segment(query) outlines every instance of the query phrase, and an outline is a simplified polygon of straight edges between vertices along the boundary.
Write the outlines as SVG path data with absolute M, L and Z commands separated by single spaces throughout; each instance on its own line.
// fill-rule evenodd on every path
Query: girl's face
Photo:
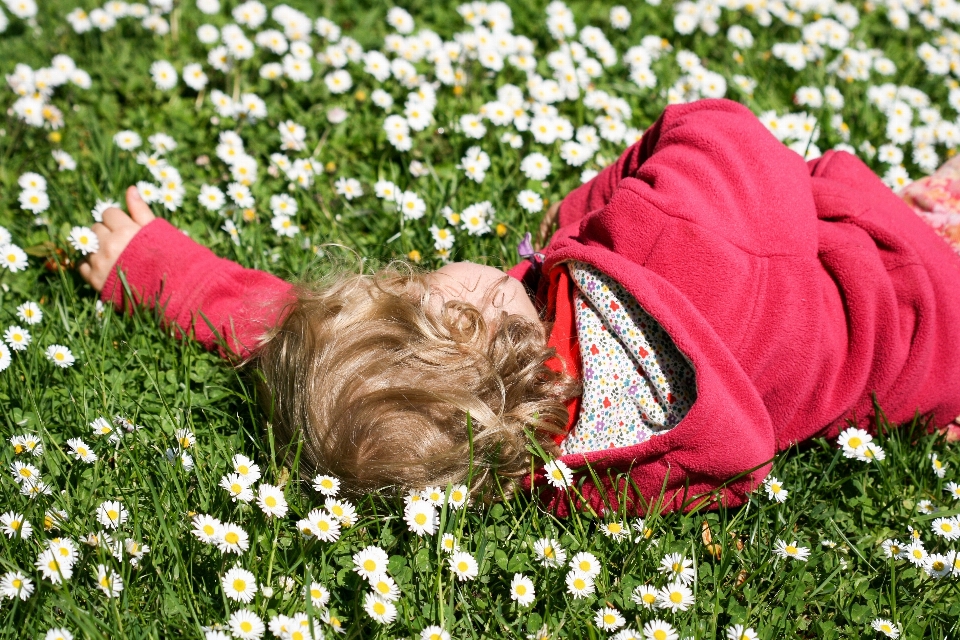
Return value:
M 440 300 L 461 300 L 471 304 L 480 310 L 488 326 L 494 326 L 503 311 L 510 315 L 521 315 L 532 321 L 540 322 L 540 318 L 523 285 L 517 280 L 508 276 L 496 268 L 468 262 L 456 262 L 445 265 L 428 276 L 432 288 L 440 294 L 436 303 L 439 308 Z

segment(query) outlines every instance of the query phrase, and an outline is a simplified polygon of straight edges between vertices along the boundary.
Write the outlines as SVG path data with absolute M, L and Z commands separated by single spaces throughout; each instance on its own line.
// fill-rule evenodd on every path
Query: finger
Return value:
M 100 242 L 103 243 L 108 235 L 109 236 L 111 232 L 105 224 L 101 223 L 96 223 L 90 227 L 91 229 L 97 237 Z
M 82 278 L 89 283 L 91 281 L 92 269 L 88 261 L 81 261 L 78 266 L 78 270 Z
M 119 209 L 115 208 L 109 208 L 103 212 L 102 219 L 103 224 L 112 232 L 116 232 L 135 224 L 133 220 L 126 213 Z
M 141 226 L 145 226 L 154 220 L 155 216 L 147 204 L 144 202 L 135 186 L 131 186 L 127 188 L 126 197 L 127 205 L 133 220 L 135 222 Z

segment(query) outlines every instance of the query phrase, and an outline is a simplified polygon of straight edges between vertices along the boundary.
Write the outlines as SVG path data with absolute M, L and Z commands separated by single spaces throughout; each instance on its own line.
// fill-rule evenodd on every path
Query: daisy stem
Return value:
M 275 557 L 275 553 L 277 548 L 280 522 L 280 518 L 273 518 L 274 522 L 273 542 L 272 544 L 268 568 L 266 583 L 268 586 L 271 584 L 272 570 Z

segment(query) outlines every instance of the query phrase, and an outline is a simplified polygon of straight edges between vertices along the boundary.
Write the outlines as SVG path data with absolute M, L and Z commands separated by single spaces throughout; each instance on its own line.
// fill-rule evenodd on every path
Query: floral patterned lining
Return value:
M 572 261 L 568 266 L 577 288 L 574 303 L 583 370 L 583 393 L 580 416 L 572 431 L 561 444 L 562 453 L 584 453 L 640 443 L 675 426 L 688 412 L 696 397 L 695 378 L 692 367 L 657 321 L 644 311 L 631 294 L 612 278 L 587 264 Z

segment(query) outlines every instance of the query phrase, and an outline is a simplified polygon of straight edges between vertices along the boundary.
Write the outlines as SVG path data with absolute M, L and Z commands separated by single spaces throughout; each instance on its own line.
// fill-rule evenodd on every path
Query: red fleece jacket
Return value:
M 918 412 L 931 414 L 934 425 L 945 425 L 960 412 L 960 259 L 854 155 L 830 151 L 810 164 L 778 142 L 745 107 L 722 99 L 672 106 L 619 160 L 563 200 L 559 228 L 545 251 L 543 282 L 563 283 L 554 268 L 571 259 L 586 262 L 617 279 L 664 328 L 696 369 L 697 400 L 682 422 L 665 434 L 632 447 L 564 457 L 570 467 L 589 469 L 579 493 L 593 510 L 617 509 L 625 500 L 628 512 L 691 508 L 717 497 L 723 504 L 736 505 L 762 480 L 775 453 L 812 436 L 834 436 L 848 419 L 870 428 L 873 393 L 892 422 L 908 421 Z M 118 263 L 140 303 L 162 306 L 166 320 L 194 334 L 209 348 L 215 338 L 202 314 L 236 353 L 247 354 L 265 328 L 275 322 L 290 285 L 274 277 L 218 258 L 159 219 L 146 227 L 131 242 Z M 552 509 L 562 515 L 585 504 L 546 486 L 541 472 L 532 482 Z M 104 286 L 103 299 L 123 305 L 122 290 L 114 276 Z M 523 279 L 531 264 L 525 261 L 509 273 Z M 554 334 L 550 340 L 566 340 L 568 355 L 574 336 Z

